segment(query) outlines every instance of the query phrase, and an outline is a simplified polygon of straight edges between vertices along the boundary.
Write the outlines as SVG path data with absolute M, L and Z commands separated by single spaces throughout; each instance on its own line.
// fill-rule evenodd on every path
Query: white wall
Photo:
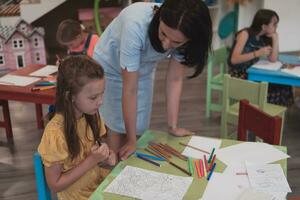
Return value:
M 21 3 L 20 7 L 20 11 L 22 19 L 23 19 L 29 23 L 31 23 L 39 18 L 53 9 L 59 5 L 66 1 L 67 0 L 41 0 L 40 3 L 32 4 Z
M 253 0 L 249 3 L 246 3 L 243 5 L 240 4 L 239 6 L 238 21 L 238 30 L 241 30 L 242 28 L 249 27 L 251 24 L 254 16 L 258 9 L 259 10 L 263 5 L 263 1 L 259 0 Z
M 300 0 L 265 0 L 263 7 L 275 10 L 278 14 L 280 19 L 278 26 L 279 42 L 279 47 L 281 52 L 295 51 L 299 51 L 300 49 Z

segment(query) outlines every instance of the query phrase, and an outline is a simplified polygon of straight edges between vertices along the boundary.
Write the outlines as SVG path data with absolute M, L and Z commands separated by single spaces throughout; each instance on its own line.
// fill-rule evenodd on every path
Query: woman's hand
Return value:
M 129 156 L 135 152 L 136 148 L 136 140 L 130 140 L 126 142 L 124 146 L 122 146 L 119 152 L 119 156 L 121 160 L 126 160 L 128 157 Z
M 272 47 L 270 46 L 265 46 L 267 47 L 263 47 L 258 50 L 257 51 L 257 55 L 258 57 L 265 56 L 269 56 L 270 55 L 272 51 Z
M 109 149 L 106 143 L 101 143 L 101 146 L 100 146 L 97 144 L 93 145 L 91 148 L 91 152 L 89 156 L 91 157 L 92 162 L 94 162 L 94 164 L 99 164 L 97 163 L 102 162 L 108 159 L 109 155 Z
M 175 136 L 179 137 L 183 136 L 187 136 L 194 135 L 195 133 L 183 128 L 172 128 L 170 127 L 168 131 L 169 133 Z

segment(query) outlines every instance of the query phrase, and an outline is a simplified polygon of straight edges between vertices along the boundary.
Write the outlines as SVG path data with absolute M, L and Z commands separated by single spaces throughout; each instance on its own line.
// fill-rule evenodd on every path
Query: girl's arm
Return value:
M 56 193 L 64 190 L 69 187 L 69 186 L 75 182 L 88 171 L 96 166 L 98 163 L 103 161 L 107 159 L 109 154 L 109 150 L 107 145 L 103 143 L 100 147 L 97 144 L 92 147 L 90 155 L 78 165 L 70 170 L 64 173 L 62 172 L 63 170 L 63 165 L 58 163 L 55 164 L 49 167 L 45 167 L 45 173 L 47 181 L 48 184 L 51 190 Z
M 276 32 L 270 36 L 272 39 L 272 50 L 268 58 L 271 62 L 276 62 L 278 60 L 279 44 L 278 35 Z
M 166 91 L 167 111 L 167 115 L 169 130 L 170 133 L 176 136 L 182 136 L 189 135 L 193 134 L 193 133 L 185 129 L 177 127 L 179 108 L 180 99 L 184 75 L 184 65 L 180 63 L 174 59 L 171 59 L 169 65 L 167 73 L 166 82 Z
M 257 57 L 270 55 L 272 48 L 269 46 L 263 47 L 258 50 L 257 50 L 247 53 L 242 54 L 242 52 L 249 37 L 247 31 L 243 31 L 238 34 L 236 44 L 233 50 L 233 52 L 231 58 L 231 63 L 234 64 L 239 64 L 253 59 Z
M 125 160 L 131 154 L 135 151 L 136 147 L 136 124 L 137 118 L 136 120 L 137 114 L 137 91 L 139 74 L 137 71 L 133 72 L 130 72 L 125 69 L 122 69 L 123 88 L 122 89 L 122 108 L 124 121 L 125 125 L 127 140 L 124 146 L 120 148 L 119 155 L 121 159 L 121 160 Z

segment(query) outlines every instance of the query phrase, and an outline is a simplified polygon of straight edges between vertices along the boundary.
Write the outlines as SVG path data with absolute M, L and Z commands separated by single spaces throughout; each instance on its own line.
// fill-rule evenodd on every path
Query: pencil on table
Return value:
M 199 161 L 199 165 L 201 177 L 205 176 L 204 175 L 203 162 L 203 161 L 201 158 Z
M 180 153 L 180 152 L 175 149 L 167 144 L 162 144 L 160 143 L 163 147 L 164 148 L 174 155 L 181 159 L 185 161 L 187 161 L 188 158 Z
M 213 157 L 209 167 L 209 172 L 212 168 L 216 158 L 216 153 Z
M 35 87 L 31 88 L 31 91 L 39 91 L 53 89 L 57 87 L 55 86 L 46 86 L 42 87 Z
M 215 149 L 216 148 L 213 148 L 209 158 L 208 161 L 208 163 L 211 163 L 211 160 L 213 156 Z
M 216 166 L 216 163 L 214 163 L 212 168 L 207 178 L 208 182 L 209 181 Z
M 141 159 L 154 165 L 160 167 L 161 165 L 160 164 L 145 157 L 138 155 L 136 155 L 137 157 Z
M 204 163 L 206 171 L 207 173 L 209 169 L 208 166 L 208 162 L 205 154 L 204 156 Z
M 169 160 L 168 162 L 173 166 L 185 173 L 190 176 L 192 176 L 192 174 L 183 168 L 174 163 Z
M 179 143 L 179 144 L 193 149 L 196 150 L 200 151 L 204 153 L 210 154 L 210 153 L 206 151 L 201 149 L 187 144 L 180 142 Z

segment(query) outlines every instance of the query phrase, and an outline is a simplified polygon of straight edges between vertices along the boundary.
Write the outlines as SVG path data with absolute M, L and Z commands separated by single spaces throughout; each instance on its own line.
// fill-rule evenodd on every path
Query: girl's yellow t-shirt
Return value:
M 63 115 L 56 114 L 47 125 L 38 148 L 38 151 L 42 158 L 45 167 L 49 167 L 55 163 L 61 163 L 63 166 L 63 172 L 67 172 L 69 170 L 73 168 L 83 161 L 89 154 L 92 146 L 94 144 L 93 139 L 93 135 L 89 126 L 87 129 L 87 123 L 84 117 L 80 118 L 77 122 L 77 128 L 80 140 L 80 154 L 73 160 L 71 160 L 64 135 Z M 79 179 L 62 192 L 57 193 L 58 199 L 63 200 L 84 200 L 89 198 L 89 197 L 95 190 L 107 174 L 107 170 L 101 168 L 96 166 L 87 172 Z M 106 131 L 103 123 L 101 119 L 101 125 L 100 136 L 104 135 Z

